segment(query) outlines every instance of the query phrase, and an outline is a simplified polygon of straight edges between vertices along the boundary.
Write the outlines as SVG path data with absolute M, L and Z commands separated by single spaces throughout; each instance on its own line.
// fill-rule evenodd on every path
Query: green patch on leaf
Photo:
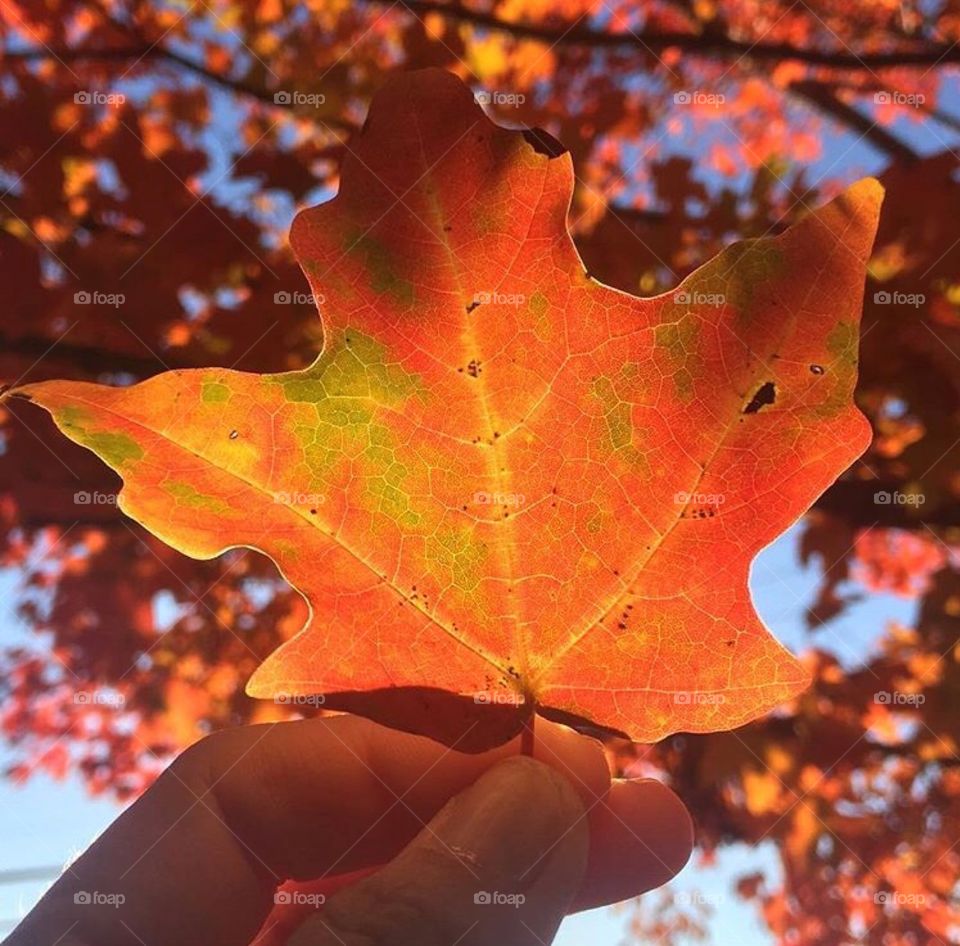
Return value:
M 171 495 L 182 505 L 211 512 L 217 515 L 233 515 L 234 511 L 230 506 L 217 497 L 204 494 L 197 491 L 195 487 L 187 483 L 178 481 L 170 481 L 162 485 L 165 491 Z
M 223 403 L 229 400 L 231 392 L 228 386 L 219 382 L 204 382 L 202 385 L 201 394 L 202 400 L 206 403 Z

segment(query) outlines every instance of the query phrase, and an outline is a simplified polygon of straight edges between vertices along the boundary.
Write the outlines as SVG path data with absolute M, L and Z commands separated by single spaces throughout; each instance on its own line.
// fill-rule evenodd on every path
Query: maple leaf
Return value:
M 853 404 L 862 288 L 882 191 L 877 181 L 864 180 L 781 235 L 733 245 L 666 295 L 642 299 L 605 287 L 586 274 L 565 225 L 573 186 L 572 161 L 545 134 L 506 130 L 489 121 L 461 81 L 437 69 L 394 78 L 374 100 L 366 125 L 347 151 L 337 197 L 296 217 L 290 239 L 323 313 L 324 350 L 306 370 L 264 375 L 217 368 L 170 371 L 125 389 L 63 380 L 26 385 L 14 391 L 47 409 L 65 435 L 95 452 L 124 478 L 121 509 L 173 547 L 198 559 L 243 546 L 267 553 L 312 608 L 306 627 L 270 657 L 247 684 L 253 696 L 353 693 L 350 709 L 375 715 L 376 695 L 408 688 L 438 689 L 509 707 L 512 720 L 535 707 L 592 721 L 648 742 L 676 730 L 705 731 L 738 726 L 801 692 L 808 679 L 801 666 L 769 633 L 752 608 L 747 583 L 752 557 L 797 519 L 870 442 L 869 425 Z

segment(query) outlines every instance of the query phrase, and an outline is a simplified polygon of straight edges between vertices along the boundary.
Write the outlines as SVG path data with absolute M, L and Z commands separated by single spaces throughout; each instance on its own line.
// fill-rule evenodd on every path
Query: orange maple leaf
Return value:
M 323 314 L 325 345 L 315 364 L 302 371 L 262 375 L 218 368 L 171 371 L 125 389 L 63 380 L 27 385 L 14 391 L 45 407 L 68 437 L 94 451 L 124 478 L 121 509 L 179 551 L 203 559 L 240 545 L 267 553 L 312 608 L 306 627 L 262 664 L 247 687 L 257 697 L 434 688 L 497 704 L 572 714 L 649 742 L 677 730 L 705 731 L 739 726 L 802 690 L 808 676 L 763 626 L 751 604 L 747 582 L 752 557 L 798 518 L 869 443 L 869 425 L 853 404 L 862 288 L 881 197 L 879 183 L 864 180 L 781 235 L 733 245 L 667 294 L 642 300 L 604 286 L 586 274 L 565 225 L 574 179 L 572 160 L 542 133 L 505 130 L 489 121 L 460 80 L 435 69 L 395 78 L 375 99 L 365 128 L 347 151 L 338 196 L 297 216 L 290 238 Z M 360 695 L 351 707 L 375 716 L 374 698 Z

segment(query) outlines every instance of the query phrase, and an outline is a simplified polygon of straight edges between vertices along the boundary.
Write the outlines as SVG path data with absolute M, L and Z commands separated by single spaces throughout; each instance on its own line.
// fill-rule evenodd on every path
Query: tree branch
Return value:
M 65 361 L 78 371 L 92 377 L 105 373 L 126 372 L 143 379 L 165 370 L 165 364 L 152 356 L 141 356 L 111 351 L 103 348 L 61 340 L 51 347 L 52 339 L 45 336 L 22 336 L 12 339 L 0 337 L 0 347 L 5 355 L 19 355 L 27 362 L 43 357 L 47 361 Z M 200 366 L 189 361 L 177 358 L 175 354 L 164 353 L 170 368 L 187 368 Z
M 788 86 L 788 91 L 845 126 L 857 132 L 872 144 L 895 159 L 905 162 L 913 162 L 920 159 L 920 155 L 904 142 L 848 104 L 839 99 L 831 87 L 815 81 L 794 82 Z
M 238 79 L 231 78 L 215 71 L 176 52 L 156 44 L 140 44 L 133 46 L 113 47 L 98 49 L 81 48 L 35 49 L 2 53 L 0 62 L 11 60 L 24 62 L 54 59 L 64 62 L 93 61 L 125 63 L 152 60 L 168 63 L 229 91 L 248 96 L 273 107 L 293 111 L 297 110 L 293 103 L 276 101 L 274 92 Z M 318 121 L 340 131 L 349 132 L 356 130 L 356 126 L 339 118 L 324 116 Z
M 672 49 L 708 56 L 739 57 L 778 62 L 791 60 L 843 69 L 859 70 L 899 66 L 930 66 L 960 62 L 960 46 L 919 44 L 913 47 L 888 52 L 859 54 L 854 52 L 798 47 L 788 43 L 757 43 L 747 40 L 737 40 L 723 33 L 653 32 L 644 31 L 606 32 L 572 22 L 551 27 L 502 20 L 494 14 L 431 0 L 400 0 L 401 7 L 416 15 L 437 13 L 458 21 L 509 34 L 518 38 L 535 39 L 557 46 L 583 46 L 593 48 L 619 48 L 656 53 Z M 388 0 L 368 0 L 374 3 L 384 3 Z

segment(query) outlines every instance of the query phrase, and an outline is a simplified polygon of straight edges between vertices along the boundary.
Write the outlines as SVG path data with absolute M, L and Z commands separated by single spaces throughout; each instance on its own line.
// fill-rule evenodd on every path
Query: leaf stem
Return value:
M 521 733 L 521 743 L 520 750 L 522 755 L 533 757 L 535 746 L 535 725 L 536 715 L 535 708 L 531 707 L 529 713 L 524 721 Z

